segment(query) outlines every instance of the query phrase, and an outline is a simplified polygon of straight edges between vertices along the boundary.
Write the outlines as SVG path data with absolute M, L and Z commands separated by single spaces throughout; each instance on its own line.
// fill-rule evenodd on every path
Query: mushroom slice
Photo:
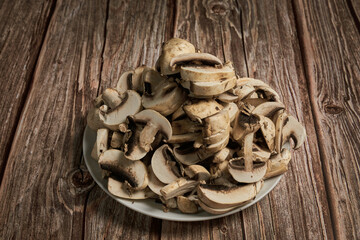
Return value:
M 229 91 L 223 93 L 218 96 L 217 95 L 217 99 L 223 102 L 227 103 L 231 103 L 235 102 L 239 100 L 239 97 L 238 96 L 234 94 Z
M 238 78 L 237 81 L 237 87 L 247 85 L 255 87 L 269 87 L 269 85 L 261 80 L 256 79 L 252 78 Z
M 197 82 L 191 81 L 187 82 L 185 81 L 181 82 L 181 84 L 184 88 L 188 89 L 193 96 L 198 97 L 196 96 L 207 97 L 211 97 L 219 95 L 227 91 L 235 86 L 236 82 L 236 77 L 231 77 L 233 78 L 226 78 L 222 80 L 218 80 L 209 82 Z
M 140 190 L 146 188 L 148 184 L 148 176 L 146 168 L 143 162 L 139 161 L 133 161 L 126 159 L 123 152 L 119 150 L 111 149 L 104 152 L 99 158 L 99 164 L 102 169 L 107 170 L 111 172 L 113 177 L 117 176 L 116 177 L 123 181 L 128 182 L 132 189 L 136 190 Z
M 197 192 L 199 199 L 208 206 L 212 208 L 229 208 L 233 207 L 238 206 L 254 198 L 257 193 L 255 184 L 250 184 L 242 185 L 234 187 L 228 187 L 216 185 L 201 184 L 198 188 Z
M 206 53 L 186 53 L 173 57 L 170 62 L 170 68 L 171 66 L 173 70 L 180 70 L 180 66 L 185 65 L 193 64 L 198 65 L 222 66 L 222 61 L 213 55 Z
M 134 190 L 128 189 L 128 185 L 126 183 L 118 181 L 111 177 L 109 177 L 108 180 L 108 189 L 110 193 L 118 197 L 128 199 L 144 199 L 148 198 L 153 195 L 152 194 L 150 190 L 146 188 L 147 189 L 139 190 Z
M 277 111 L 281 109 L 283 109 L 286 107 L 280 102 L 265 102 L 261 104 L 255 107 L 255 108 L 252 112 L 252 114 L 260 115 L 270 117 Z
M 251 95 L 251 94 L 255 92 L 255 88 L 253 86 L 245 84 L 245 85 L 240 86 L 236 86 L 233 90 L 230 90 L 239 98 L 237 99 L 242 100 L 246 98 Z
M 116 90 L 121 94 L 122 94 L 128 90 L 131 90 L 133 87 L 132 80 L 134 73 L 133 69 L 128 71 L 124 72 L 120 77 L 117 83 Z
M 204 123 L 203 134 L 204 138 L 209 137 L 226 130 L 229 130 L 230 125 L 230 121 L 228 112 L 223 110 L 211 116 L 207 117 L 203 120 Z
M 168 120 L 163 116 L 159 113 L 155 111 L 150 109 L 146 109 L 138 113 L 133 116 L 134 121 L 138 123 L 145 123 L 146 125 L 142 130 L 140 134 L 140 138 L 139 143 L 141 148 L 148 152 L 151 148 L 151 144 L 154 142 L 156 134 L 160 132 L 166 140 L 170 139 L 172 135 L 172 129 L 170 124 Z
M 200 158 L 205 159 L 208 154 L 214 155 L 213 154 L 217 152 L 218 152 L 224 148 L 225 148 L 229 141 L 229 136 L 228 134 L 225 138 L 218 142 L 207 146 L 202 146 L 199 150 L 199 154 Z
M 163 196 L 165 200 L 178 196 L 191 191 L 198 185 L 198 182 L 193 180 L 187 180 L 184 178 L 178 178 L 178 179 L 162 188 L 160 191 Z
M 202 140 L 202 143 L 206 145 L 209 145 L 214 144 L 221 141 L 222 140 L 228 137 L 230 133 L 230 129 L 231 129 L 230 125 L 228 125 L 227 129 L 222 130 L 219 132 L 212 135 L 208 137 L 204 137 Z
M 206 181 L 210 179 L 210 174 L 205 167 L 204 167 L 200 165 L 191 165 L 186 168 L 185 169 L 185 173 L 189 178 L 194 179 L 200 181 L 204 180 Z
M 201 132 L 197 132 L 193 133 L 186 133 L 184 134 L 172 135 L 172 137 L 166 142 L 174 144 L 177 143 L 191 142 L 196 140 L 197 139 L 201 136 Z
M 232 136 L 234 140 L 240 142 L 248 133 L 255 132 L 260 128 L 260 117 L 256 115 L 247 113 L 246 111 L 239 111 L 234 121 L 234 126 L 232 132 Z
M 226 160 L 224 161 L 219 163 L 213 164 L 210 167 L 211 179 L 214 179 L 219 178 L 228 174 L 228 169 L 227 171 L 228 165 L 228 161 Z
M 98 161 L 97 146 L 97 142 L 95 142 L 91 152 L 91 157 L 96 160 Z
M 110 146 L 113 148 L 120 148 L 123 144 L 123 140 L 124 134 L 123 134 L 119 132 L 113 132 L 111 139 Z
M 300 147 L 304 142 L 306 137 L 306 131 L 304 127 L 292 116 L 288 116 L 288 117 L 284 124 L 282 131 L 282 145 L 283 145 L 291 138 L 292 138 L 295 144 L 293 148 L 296 149 Z
M 284 173 L 288 170 L 288 165 L 291 159 L 291 153 L 288 149 L 284 148 L 281 153 L 271 157 L 269 161 L 267 163 L 267 168 L 266 173 L 264 177 L 264 179 L 266 179 L 283 174 Z
M 114 131 L 118 129 L 119 124 L 123 123 L 129 115 L 133 115 L 140 111 L 141 107 L 141 99 L 140 95 L 136 92 L 132 90 L 127 90 L 124 94 L 122 98 L 122 103 L 115 108 L 111 110 L 104 114 L 100 114 L 100 119 L 106 127 Z
M 172 117 L 172 121 L 179 119 L 186 116 L 186 115 L 185 111 L 184 111 L 182 106 L 181 106 L 173 113 Z
M 265 149 L 261 147 L 257 144 L 253 143 L 253 147 L 252 151 L 253 156 L 253 160 L 259 160 L 263 162 L 264 162 L 268 161 L 271 155 L 271 152 L 266 149 Z
M 192 201 L 188 198 L 183 196 L 177 196 L 177 206 L 181 212 L 186 213 L 197 213 L 198 209 L 197 205 Z
M 281 151 L 282 131 L 284 123 L 287 118 L 287 113 L 283 109 L 276 112 L 273 117 L 273 120 L 275 124 L 275 151 L 278 153 L 282 152 Z
M 189 81 L 194 82 L 206 82 L 223 81 L 227 79 L 231 79 L 235 77 L 235 73 L 234 68 L 233 69 L 231 62 L 227 63 L 222 67 L 216 67 L 200 65 L 192 65 L 182 66 L 180 72 L 182 81 L 185 82 Z M 236 78 L 234 81 L 234 85 L 232 86 L 235 86 L 236 82 Z
M 152 169 L 156 177 L 162 182 L 166 184 L 168 184 L 174 181 L 180 177 L 181 177 L 177 163 L 175 159 L 173 158 L 171 149 L 168 145 L 164 145 L 160 147 L 154 152 L 154 153 L 152 157 L 151 164 Z
M 255 162 L 251 165 L 253 165 L 253 169 L 250 171 L 246 171 L 245 169 L 244 158 L 240 157 L 241 158 L 236 158 L 232 159 L 229 161 L 228 170 L 232 177 L 237 181 L 243 183 L 251 183 L 259 181 L 263 178 L 266 172 L 267 166 L 265 162 Z
M 190 119 L 194 121 L 200 121 L 201 123 L 201 119 L 208 117 L 215 114 L 219 112 L 223 109 L 223 106 L 214 100 L 212 99 L 210 100 L 200 100 L 183 106 L 183 109 Z
M 152 169 L 151 165 L 149 165 L 148 170 L 149 179 L 148 186 L 154 193 L 161 196 L 160 190 L 166 185 L 160 181 L 155 175 Z
M 96 141 L 97 147 L 96 146 L 97 152 L 97 157 L 98 157 L 104 152 L 108 149 L 108 140 L 109 130 L 106 128 L 102 128 L 97 130 L 97 137 Z
M 228 212 L 238 207 L 238 206 L 226 208 L 212 208 L 208 206 L 200 200 L 199 199 L 198 203 L 201 208 L 207 212 L 211 214 L 223 214 Z M 241 206 L 240 204 L 239 206 Z
M 97 129 L 102 128 L 105 126 L 101 120 L 101 113 L 99 109 L 99 108 L 94 107 L 90 109 L 87 116 L 87 124 L 91 129 L 96 131 Z
M 173 38 L 168 41 L 164 43 L 162 47 L 162 51 L 157 63 L 158 66 L 157 66 L 160 70 L 162 75 L 169 75 L 174 74 L 179 72 L 179 70 L 175 69 L 174 71 L 170 65 L 170 63 L 171 59 L 179 55 L 189 53 L 195 53 L 195 48 L 192 44 L 185 40 L 177 38 Z
M 116 108 L 118 106 L 122 103 L 122 100 L 119 93 L 116 89 L 110 88 L 106 88 L 108 89 L 105 89 L 102 95 L 102 97 L 106 105 L 110 107 L 112 109 Z
M 192 133 L 197 132 L 202 130 L 202 126 L 197 122 L 192 121 L 188 118 L 184 118 L 186 119 L 176 120 L 171 123 L 172 129 L 173 134 L 175 135 L 179 134 Z
M 261 131 L 268 147 L 271 152 L 274 151 L 275 145 L 275 126 L 272 120 L 266 117 L 261 116 L 260 119 Z
M 140 134 L 143 128 L 140 124 L 136 124 L 134 120 L 133 121 L 133 116 L 128 116 L 127 121 L 128 123 L 126 127 L 122 125 L 120 128 L 125 132 L 123 139 L 124 145 L 124 150 L 126 158 L 134 161 L 139 160 L 146 156 L 147 152 L 142 148 L 139 145 L 140 138 Z
M 214 155 L 213 159 L 213 163 L 220 163 L 225 161 L 226 160 L 230 159 L 232 155 L 233 155 L 235 151 L 227 147 L 225 147 L 225 148 L 215 154 Z
M 201 161 L 203 159 L 200 159 L 197 153 L 197 150 L 194 149 L 192 145 L 188 145 L 184 144 L 181 146 L 176 146 L 173 151 L 175 158 L 180 162 L 185 165 L 192 165 L 197 163 Z
M 98 108 L 104 104 L 103 97 L 102 99 L 102 94 L 100 94 L 100 95 L 96 97 L 93 101 L 94 106 L 97 108 Z
M 238 106 L 234 103 L 233 102 L 229 103 L 225 104 L 225 105 L 223 110 L 228 112 L 229 117 L 230 121 L 231 124 L 234 121 L 239 110 Z

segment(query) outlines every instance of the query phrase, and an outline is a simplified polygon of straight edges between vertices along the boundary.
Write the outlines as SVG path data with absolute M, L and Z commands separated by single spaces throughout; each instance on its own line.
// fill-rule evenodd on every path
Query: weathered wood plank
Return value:
M 359 227 L 360 223 L 360 169 L 359 165 L 360 147 L 360 135 L 358 129 L 360 118 L 359 98 L 360 94 L 360 36 L 359 27 L 345 1 L 334 1 L 318 2 L 297 0 L 295 4 L 296 15 L 298 23 L 307 81 L 310 91 L 310 100 L 313 110 L 325 178 L 327 183 L 327 190 L 335 233 L 337 239 L 360 239 Z
M 110 0 L 106 28 L 106 42 L 103 57 L 104 64 L 102 68 L 100 92 L 104 89 L 110 86 L 114 87 L 120 75 L 125 71 L 135 68 L 144 64 L 153 67 L 159 54 L 162 42 L 171 37 L 172 19 L 172 11 L 166 0 L 160 1 L 151 1 L 145 6 L 139 1 L 132 1 L 122 2 Z M 86 210 L 85 229 L 85 238 L 88 239 L 150 239 L 156 239 L 160 238 L 161 220 L 151 218 L 126 208 L 106 195 L 107 194 L 98 188 L 90 192 Z
M 205 52 L 210 52 L 233 62 L 240 76 L 249 76 L 262 79 L 274 87 L 281 95 L 290 112 L 305 124 L 309 138 L 304 147 L 295 153 L 290 170 L 271 194 L 259 203 L 240 213 L 224 218 L 225 222 L 231 218 L 237 218 L 241 221 L 228 221 L 227 237 L 233 239 L 241 238 L 243 233 L 246 238 L 254 239 L 265 238 L 285 238 L 315 239 L 332 238 L 331 223 L 321 166 L 309 101 L 307 94 L 297 94 L 307 92 L 306 82 L 302 68 L 302 62 L 292 7 L 287 1 L 277 3 L 260 1 L 241 1 L 237 3 L 230 1 L 212 1 L 209 7 L 204 1 L 178 2 L 178 12 L 175 21 L 175 36 L 184 38 L 195 43 L 196 47 Z M 191 227 L 182 223 L 163 221 L 162 239 L 171 239 L 177 237 L 164 229 L 171 228 L 181 228 L 185 231 L 192 232 L 193 237 L 197 235 L 196 229 L 186 230 L 186 226 Z M 211 232 L 211 238 L 225 238 L 221 232 Z M 218 220 L 209 222 L 214 228 L 222 229 Z
M 106 1 L 99 0 L 91 1 L 65 1 L 58 1 L 44 41 L 36 68 L 32 85 L 14 138 L 0 191 L 0 221 L 4 227 L 0 227 L 0 239 L 78 239 L 82 238 L 83 215 L 87 192 L 93 185 L 92 179 L 87 171 L 79 168 L 82 152 L 82 135 L 85 124 L 85 118 L 90 102 L 96 95 L 100 75 L 101 57 L 104 41 L 104 36 Z
M 1 1 L 0 6 L 0 80 L 0 91 L 3 95 L 0 99 L 0 120 L 1 124 L 0 129 L 0 183 L 2 178 L 8 155 L 18 121 L 28 89 L 32 79 L 33 72 L 39 53 L 40 49 L 48 24 L 51 14 L 54 1 L 47 1 L 43 0 L 33 1 Z

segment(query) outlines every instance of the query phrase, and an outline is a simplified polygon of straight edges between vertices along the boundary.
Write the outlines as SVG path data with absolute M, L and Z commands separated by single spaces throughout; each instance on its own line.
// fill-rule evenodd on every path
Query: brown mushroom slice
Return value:
M 207 158 L 208 156 L 212 155 L 217 152 L 218 152 L 224 148 L 225 148 L 229 141 L 229 136 L 228 134 L 225 138 L 218 142 L 207 146 L 203 146 L 203 147 L 199 149 L 199 157 L 203 159 Z
M 270 117 L 277 111 L 285 108 L 284 104 L 280 102 L 265 102 L 261 104 L 255 107 L 255 108 L 252 112 L 252 114 L 260 115 L 268 117 Z
M 192 121 L 188 118 L 184 118 L 186 119 L 176 120 L 171 122 L 172 130 L 172 131 L 174 135 L 190 133 L 198 132 L 202 130 L 202 126 L 197 122 Z
M 238 78 L 237 81 L 237 86 L 241 86 L 248 85 L 255 87 L 268 87 L 270 86 L 266 83 L 264 81 L 252 78 Z
M 123 144 L 123 140 L 124 134 L 119 132 L 113 132 L 111 139 L 111 140 L 110 144 L 111 148 L 120 148 Z
M 134 74 L 134 70 L 130 70 L 125 72 L 120 76 L 120 77 L 117 83 L 116 90 L 121 94 L 128 90 L 132 90 L 133 86 L 132 82 L 132 78 Z
M 148 187 L 155 193 L 160 196 L 161 196 L 160 190 L 166 185 L 158 179 L 154 173 L 150 164 L 148 167 L 148 172 L 149 178 Z
M 152 157 L 151 164 L 152 169 L 156 177 L 162 182 L 166 184 L 167 184 L 171 183 L 177 179 L 181 176 L 177 164 L 176 160 L 172 157 L 172 152 L 169 146 L 167 145 L 162 145 L 164 146 L 159 147 L 154 153 Z
M 189 89 L 190 93 L 192 93 L 193 96 L 210 97 L 216 96 L 221 94 L 227 91 L 235 86 L 236 82 L 236 77 L 232 77 L 234 78 L 227 78 L 223 80 L 219 80 L 210 82 L 196 82 L 192 81 L 186 82 L 181 82 L 181 84 L 184 88 Z
M 140 199 L 146 199 L 153 195 L 152 194 L 150 190 L 146 189 L 140 190 L 132 190 L 128 189 L 128 185 L 126 183 L 118 181 L 115 179 L 109 176 L 108 181 L 108 188 L 109 192 L 115 196 L 122 198 L 129 199 L 135 199 L 133 200 Z
M 253 156 L 253 160 L 259 160 L 263 162 L 264 162 L 268 161 L 271 155 L 271 152 L 266 149 L 263 148 L 257 144 L 253 143 L 253 147 L 252 152 Z
M 194 121 L 200 121 L 200 120 L 215 114 L 219 112 L 223 109 L 223 106 L 214 100 L 212 99 L 210 100 L 200 100 L 183 106 L 183 109 L 190 119 Z
M 234 126 L 232 130 L 232 138 L 236 141 L 241 142 L 241 141 L 248 133 L 255 132 L 260 128 L 260 117 L 256 115 L 247 113 L 248 112 L 243 111 L 239 111 L 234 121 Z
M 177 204 L 177 200 L 176 197 L 165 200 L 163 196 L 160 196 L 159 198 L 163 204 L 163 210 L 164 212 L 168 212 L 171 209 L 176 209 L 178 208 Z
M 170 124 L 168 120 L 163 116 L 159 113 L 155 111 L 150 109 L 146 109 L 138 113 L 133 116 L 134 121 L 138 123 L 145 123 L 146 125 L 142 130 L 140 134 L 139 145 L 142 148 L 146 151 L 150 151 L 151 145 L 154 141 L 157 133 L 160 132 L 166 140 L 170 139 L 172 135 L 172 129 Z
M 182 195 L 193 190 L 198 184 L 198 182 L 193 180 L 187 180 L 184 178 L 178 178 L 178 179 L 162 188 L 160 191 L 163 196 L 165 200 L 178 196 Z
M 93 103 L 95 107 L 95 108 L 99 108 L 100 106 L 104 104 L 103 97 L 102 99 L 102 94 L 100 94 L 100 95 L 96 97 L 93 101 Z
M 123 101 L 121 97 L 120 96 L 119 92 L 115 89 L 111 88 L 106 88 L 108 89 L 105 89 L 102 95 L 103 100 L 107 106 L 108 106 L 112 109 L 113 109 L 120 105 L 122 102 Z
M 179 107 L 172 115 L 172 121 L 179 119 L 186 116 L 186 114 L 184 110 L 183 109 L 183 105 Z
M 109 129 L 105 128 L 101 128 L 97 130 L 97 136 L 96 140 L 97 148 L 96 146 L 97 152 L 97 157 L 98 157 L 104 152 L 108 149 L 108 145 Z
M 136 92 L 132 90 L 129 90 L 125 92 L 123 98 L 122 96 L 123 101 L 120 105 L 108 112 L 104 114 L 100 114 L 100 119 L 106 127 L 114 131 L 118 129 L 119 124 L 123 123 L 129 115 L 133 115 L 140 111 L 141 107 L 141 99 L 140 95 Z
M 178 208 L 181 212 L 190 214 L 197 213 L 198 209 L 197 205 L 192 201 L 188 198 L 183 196 L 177 196 L 177 206 Z
M 133 161 L 126 159 L 123 152 L 119 150 L 114 149 L 110 149 L 101 154 L 99 158 L 99 164 L 102 169 L 110 171 L 112 174 L 112 176 L 115 176 L 123 181 L 128 182 L 132 189 L 136 190 L 140 190 L 146 188 L 148 184 L 148 176 L 146 168 L 143 162 L 139 161 Z
M 225 147 L 225 148 L 214 154 L 213 161 L 213 163 L 220 163 L 226 161 L 224 160 L 229 160 L 231 157 L 235 152 L 234 150 L 227 147 Z
M 230 125 L 226 128 L 228 129 L 221 130 L 220 132 L 216 133 L 215 134 L 208 137 L 206 137 L 202 138 L 202 144 L 209 145 L 214 144 L 221 141 L 222 140 L 228 137 L 230 133 L 231 128 Z
M 192 65 L 182 66 L 180 71 L 182 82 L 186 82 L 190 81 L 195 83 L 196 82 L 206 82 L 223 81 L 226 79 L 231 79 L 235 77 L 235 72 L 233 68 L 231 63 L 227 63 L 221 67 L 216 67 L 201 65 Z M 234 85 L 232 86 L 235 86 L 236 82 L 236 78 L 234 81 Z M 224 90 L 222 93 L 225 92 Z
M 128 123 L 126 128 L 123 124 L 122 126 L 118 128 L 122 129 L 125 133 L 123 138 L 124 146 L 124 150 L 126 158 L 127 158 L 134 161 L 139 160 L 146 156 L 147 152 L 147 151 L 140 147 L 139 145 L 140 139 L 140 135 L 143 128 L 140 124 L 136 124 L 133 118 L 133 116 L 128 116 L 127 121 Z
M 266 172 L 267 166 L 265 162 L 254 162 L 251 171 L 246 171 L 245 169 L 244 158 L 240 157 L 241 158 L 236 158 L 232 159 L 229 161 L 228 170 L 232 177 L 237 181 L 243 183 L 251 183 L 259 181 L 263 178 Z
M 217 95 L 217 99 L 223 102 L 227 103 L 231 103 L 235 102 L 239 100 L 239 97 L 238 96 L 234 94 L 229 91 L 223 93 L 218 96 Z
M 245 84 L 246 85 L 238 86 L 229 91 L 233 92 L 233 94 L 235 94 L 239 100 L 242 100 L 248 97 L 253 93 L 255 92 L 255 88 L 253 86 Z
M 177 38 L 173 38 L 163 44 L 161 54 L 158 60 L 157 64 L 157 68 L 159 68 L 161 72 L 161 74 L 165 75 L 169 75 L 174 74 L 179 72 L 179 70 L 175 69 L 174 71 L 170 65 L 170 63 L 171 59 L 179 55 L 189 53 L 195 53 L 195 48 L 192 44 L 185 40 Z
M 228 112 L 224 110 L 221 111 L 211 116 L 207 117 L 203 120 L 204 124 L 203 131 L 203 136 L 206 138 L 221 132 L 225 130 L 229 130 L 230 125 L 230 121 Z
M 275 113 L 273 117 L 273 121 L 275 124 L 275 149 L 276 153 L 280 153 L 281 151 L 282 131 L 284 123 L 287 118 L 287 113 L 284 111 L 286 110 L 281 109 Z
M 173 57 L 170 62 L 170 68 L 171 66 L 173 70 L 180 70 L 180 66 L 185 65 L 193 64 L 200 65 L 221 66 L 222 66 L 222 63 L 220 59 L 219 59 L 215 56 L 208 53 L 186 53 Z
M 266 173 L 264 177 L 264 179 L 266 179 L 280 175 L 284 173 L 288 170 L 288 165 L 291 159 L 291 153 L 288 149 L 284 148 L 280 154 L 275 155 L 271 157 L 267 163 L 267 168 Z
M 242 185 L 234 187 L 229 187 L 214 185 L 200 184 L 197 191 L 198 196 L 200 200 L 208 206 L 212 208 L 228 208 L 238 206 L 248 201 L 253 199 L 257 193 L 255 184 L 250 184 Z
M 226 208 L 212 208 L 208 206 L 200 200 L 199 199 L 198 203 L 201 208 L 207 212 L 211 214 L 223 214 L 228 212 L 238 207 L 238 206 Z
M 300 147 L 304 142 L 306 137 L 306 131 L 304 127 L 292 116 L 288 116 L 288 117 L 284 124 L 282 131 L 282 145 L 283 145 L 291 138 L 292 138 L 295 144 L 293 148 L 296 149 Z
M 96 131 L 97 129 L 105 127 L 104 126 L 104 125 L 100 118 L 101 114 L 99 108 L 94 107 L 90 109 L 87 116 L 87 124 L 91 129 Z
M 201 161 L 202 159 L 199 158 L 197 151 L 191 146 L 192 147 L 187 147 L 186 144 L 184 148 L 184 146 L 178 146 L 173 148 L 174 157 L 180 162 L 185 165 L 192 165 L 197 163 Z
M 236 116 L 239 111 L 239 109 L 237 105 L 238 104 L 236 104 L 232 102 L 230 103 L 228 103 L 224 105 L 224 109 L 223 110 L 228 112 L 229 117 L 230 121 L 231 124 L 234 120 L 235 120 Z
M 166 142 L 174 144 L 177 143 L 191 142 L 196 140 L 197 139 L 201 136 L 201 132 L 197 132 L 193 133 L 186 133 L 184 134 L 172 135 L 172 137 Z
M 190 179 L 194 179 L 200 181 L 204 180 L 206 181 L 210 179 L 210 174 L 205 167 L 204 167 L 200 165 L 191 165 L 186 168 L 185 169 L 185 173 Z
M 276 133 L 275 130 L 275 126 L 272 120 L 266 117 L 261 116 L 260 118 L 260 122 L 261 128 L 260 128 L 266 143 L 270 151 L 273 152 L 275 147 L 275 137 Z

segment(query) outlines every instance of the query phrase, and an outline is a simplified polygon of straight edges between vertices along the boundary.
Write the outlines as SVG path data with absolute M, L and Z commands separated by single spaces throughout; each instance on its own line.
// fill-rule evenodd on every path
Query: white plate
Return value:
M 94 144 L 96 140 L 96 132 L 92 130 L 87 126 L 84 133 L 83 142 L 83 149 L 85 162 L 88 169 L 93 178 L 96 182 L 107 194 L 120 203 L 129 208 L 133 210 L 149 216 L 161 219 L 175 221 L 182 221 L 186 222 L 197 221 L 201 221 L 219 218 L 233 214 L 249 207 L 254 204 L 260 200 L 270 192 L 278 183 L 281 179 L 282 175 L 269 179 L 265 181 L 263 187 L 254 200 L 247 204 L 224 214 L 217 215 L 213 215 L 206 212 L 202 210 L 195 214 L 184 214 L 177 210 L 172 210 L 166 213 L 162 210 L 162 206 L 160 203 L 156 203 L 154 199 L 136 200 L 130 200 L 119 198 L 111 194 L 107 189 L 107 180 L 102 178 L 101 173 L 101 169 L 99 166 L 97 161 L 91 157 L 91 152 Z

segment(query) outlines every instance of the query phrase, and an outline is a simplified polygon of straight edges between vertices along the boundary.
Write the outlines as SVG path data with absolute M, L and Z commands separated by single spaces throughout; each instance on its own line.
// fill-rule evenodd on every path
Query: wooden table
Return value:
M 360 0 L 293 0 L 183 1 L 179 0 L 139 1 L 93 0 L 45 0 L 23 1 L 4 0 L 0 2 L 0 87 L 1 91 L 0 140 L 0 239 L 244 239 L 360 239 L 360 132 Z M 122 72 L 143 64 L 153 66 L 159 54 L 161 44 L 172 37 L 180 37 L 188 40 L 201 50 L 233 62 L 239 75 L 262 79 L 279 92 L 289 111 L 305 125 L 308 137 L 304 146 L 294 153 L 290 168 L 276 188 L 260 202 L 237 214 L 210 221 L 191 223 L 164 221 L 145 216 L 125 208 L 104 193 L 93 181 L 84 165 L 82 153 L 82 136 L 86 123 L 86 115 L 93 98 L 106 87 L 114 86 Z

